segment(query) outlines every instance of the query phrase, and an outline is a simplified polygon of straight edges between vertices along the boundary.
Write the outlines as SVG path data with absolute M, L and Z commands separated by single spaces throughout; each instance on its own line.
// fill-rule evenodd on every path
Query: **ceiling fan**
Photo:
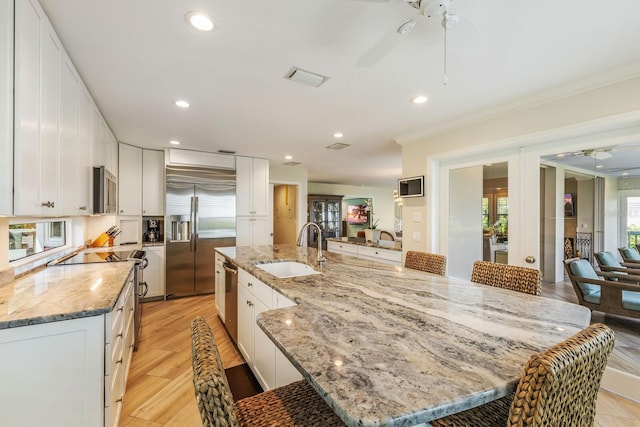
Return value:
M 454 29 L 459 30 L 458 25 L 465 27 L 465 32 L 471 31 L 472 34 L 468 34 L 465 41 L 469 43 L 480 40 L 484 44 L 486 41 L 483 35 L 469 19 L 457 14 L 450 12 L 449 8 L 453 0 L 361 0 L 359 1 L 382 2 L 401 1 L 420 11 L 415 17 L 403 23 L 385 35 L 382 39 L 366 52 L 364 56 L 357 61 L 356 66 L 364 68 L 372 67 L 395 48 L 402 38 L 410 34 L 421 20 L 434 21 L 439 22 L 442 28 L 444 41 L 444 84 L 447 84 L 446 62 L 447 48 L 447 32 Z

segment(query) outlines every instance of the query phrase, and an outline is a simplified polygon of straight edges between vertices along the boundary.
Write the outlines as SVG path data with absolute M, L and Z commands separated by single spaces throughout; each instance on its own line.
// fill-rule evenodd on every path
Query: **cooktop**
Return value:
M 51 262 L 49 265 L 65 265 L 91 263 L 110 262 L 117 262 L 133 260 L 139 260 L 145 257 L 145 251 L 137 250 L 131 251 L 116 251 L 96 252 L 72 254 L 59 258 Z

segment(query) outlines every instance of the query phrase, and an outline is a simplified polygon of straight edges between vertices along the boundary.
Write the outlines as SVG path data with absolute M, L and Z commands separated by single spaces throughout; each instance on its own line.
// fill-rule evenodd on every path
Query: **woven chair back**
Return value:
M 482 261 L 475 261 L 473 268 L 471 281 L 477 283 L 513 290 L 534 295 L 541 295 L 541 272 L 538 270 L 524 267 L 505 264 Z
M 234 427 L 238 425 L 233 398 L 211 329 L 202 317 L 198 317 L 191 322 L 192 341 L 192 352 L 193 380 L 195 391 L 196 401 L 204 427 L 213 427 L 223 426 Z
M 565 426 L 579 427 L 593 426 L 595 417 L 595 405 L 601 379 L 609 356 L 613 349 L 615 336 L 613 330 L 602 324 L 593 324 L 567 340 L 531 357 L 524 370 L 523 375 L 517 387 L 510 410 L 507 426 L 534 426 L 538 427 Z
M 406 255 L 404 267 L 419 270 L 430 273 L 445 276 L 446 274 L 446 263 L 447 261 L 446 256 L 438 254 L 416 251 L 408 251 Z

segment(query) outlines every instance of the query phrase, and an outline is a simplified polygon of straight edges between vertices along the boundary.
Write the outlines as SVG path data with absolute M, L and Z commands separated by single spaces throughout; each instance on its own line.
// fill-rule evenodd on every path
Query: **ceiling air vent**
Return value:
M 337 150 L 341 150 L 350 146 L 350 144 L 340 143 L 335 143 L 325 147 L 328 149 Z
M 329 77 L 324 76 L 294 67 L 287 73 L 288 74 L 284 77 L 292 81 L 311 86 L 315 87 L 319 86 L 329 79 Z
M 289 161 L 290 162 L 285 162 L 284 165 L 291 166 L 298 166 L 302 163 L 301 162 Z

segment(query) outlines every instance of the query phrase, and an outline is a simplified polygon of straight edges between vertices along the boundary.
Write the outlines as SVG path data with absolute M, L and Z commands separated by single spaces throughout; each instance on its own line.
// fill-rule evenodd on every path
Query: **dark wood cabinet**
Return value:
M 308 195 L 308 209 L 309 221 L 317 223 L 322 231 L 322 247 L 326 250 L 326 238 L 340 238 L 342 233 L 342 200 L 343 196 L 325 195 Z M 313 227 L 309 227 L 308 246 L 317 247 L 317 230 Z

